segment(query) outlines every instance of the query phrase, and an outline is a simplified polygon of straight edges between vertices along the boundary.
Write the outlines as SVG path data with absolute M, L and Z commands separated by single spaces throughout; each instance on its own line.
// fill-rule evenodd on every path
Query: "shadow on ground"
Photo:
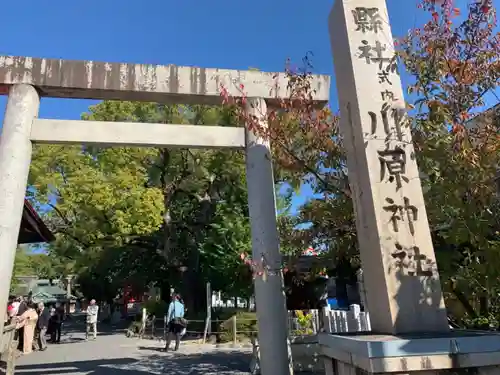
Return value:
M 121 329 L 114 329 L 106 327 L 99 327 L 98 330 L 98 336 L 120 335 L 125 335 L 125 330 Z M 79 327 L 71 326 L 73 327 L 67 328 L 68 327 L 63 327 L 62 331 L 62 335 L 70 335 L 77 334 L 82 333 L 80 334 L 85 334 L 85 326 Z
M 151 346 L 153 347 L 145 346 L 138 346 L 138 350 L 143 350 L 159 352 L 165 352 L 164 347 L 165 346 L 159 347 Z
M 249 363 L 250 359 L 249 355 L 239 352 L 226 352 L 208 353 L 192 355 L 177 353 L 145 356 L 139 359 L 128 358 L 57 363 L 26 365 L 20 365 L 16 367 L 16 374 L 59 375 L 67 375 L 84 373 L 90 375 L 135 375 L 158 374 L 181 375 L 229 375 L 248 374 Z
M 76 334 L 85 334 L 86 328 L 86 323 L 85 316 L 74 316 L 69 319 L 63 323 L 62 330 L 62 336 L 70 337 Z M 114 325 L 107 323 L 98 323 L 98 336 L 121 335 L 125 335 L 125 331 L 129 323 L 124 321 Z
M 74 337 L 70 335 L 62 335 L 61 338 L 61 344 L 81 343 L 85 342 L 85 338 L 81 337 Z M 49 345 L 55 345 L 51 342 L 49 342 Z

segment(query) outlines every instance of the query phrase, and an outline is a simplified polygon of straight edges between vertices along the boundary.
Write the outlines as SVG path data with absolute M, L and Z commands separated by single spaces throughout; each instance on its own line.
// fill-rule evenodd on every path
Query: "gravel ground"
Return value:
M 61 344 L 55 345 L 50 345 L 46 351 L 33 353 L 18 359 L 16 369 L 16 374 L 45 375 L 141 375 L 149 374 L 190 375 L 245 375 L 249 374 L 249 368 L 251 349 L 247 348 L 218 348 L 213 345 L 204 345 L 187 343 L 181 346 L 177 353 L 165 353 L 159 350 L 165 345 L 159 341 L 131 339 L 125 337 L 122 332 L 104 332 L 99 335 L 96 341 L 84 341 L 83 327 L 79 330 L 77 325 L 64 335 Z

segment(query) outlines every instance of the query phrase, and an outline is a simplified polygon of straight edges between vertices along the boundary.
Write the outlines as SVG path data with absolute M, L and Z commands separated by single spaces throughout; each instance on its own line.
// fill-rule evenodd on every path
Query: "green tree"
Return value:
M 25 249 L 18 247 L 16 250 L 16 254 L 11 282 L 10 286 L 10 290 L 13 291 L 15 290 L 19 283 L 18 276 L 30 275 L 32 273 L 29 256 Z
M 495 92 L 499 85 L 500 73 L 500 54 L 499 33 L 495 31 L 496 23 L 495 11 L 492 1 L 473 2 L 463 8 L 453 8 L 452 2 L 447 0 L 438 5 L 435 1 L 423 0 L 421 7 L 430 14 L 429 21 L 421 28 L 414 29 L 401 41 L 399 54 L 407 70 L 416 79 L 408 88 L 409 92 L 415 94 L 414 141 L 420 168 L 429 178 L 423 179 L 426 202 L 439 202 L 439 204 L 427 204 L 428 215 L 435 232 L 435 243 L 440 269 L 450 311 L 464 310 L 462 324 L 476 326 L 484 323 L 497 325 L 500 314 L 500 304 L 498 298 L 500 274 L 495 264 L 500 260 L 500 221 L 495 213 L 500 209 L 495 179 L 500 160 L 500 142 L 498 116 L 493 110 L 471 121 L 476 114 L 484 109 L 485 97 Z
M 245 246 L 242 242 L 248 241 L 247 209 L 243 154 L 236 152 L 192 150 L 186 149 L 157 149 L 60 146 L 36 146 L 31 175 L 31 200 L 48 205 L 53 209 L 47 215 L 50 224 L 57 234 L 57 239 L 51 246 L 51 254 L 61 259 L 72 260 L 75 272 L 80 273 L 82 288 L 99 292 L 106 298 L 111 298 L 117 290 L 127 284 L 145 288 L 149 283 L 166 281 L 180 286 L 186 291 L 185 299 L 189 306 L 195 308 L 196 296 L 204 294 L 204 283 L 224 272 L 226 280 L 240 266 L 228 252 L 220 252 L 220 259 L 205 250 L 216 244 L 212 237 L 217 236 L 222 241 L 221 233 L 216 225 L 217 221 L 239 229 L 225 241 L 234 241 L 230 250 Z M 232 110 L 199 106 L 166 106 L 157 104 L 106 101 L 90 108 L 83 118 L 100 121 L 124 121 L 166 123 L 191 123 L 201 126 L 215 123 L 234 124 Z
M 31 246 L 19 246 L 16 251 L 15 261 L 11 283 L 11 290 L 15 290 L 19 283 L 18 278 L 22 276 L 35 276 L 46 279 L 55 279 L 61 276 L 63 273 L 65 265 L 59 263 L 58 259 L 48 254 L 40 252 L 33 252 Z
M 485 116 L 480 126 L 471 126 L 470 119 L 484 108 L 484 97 L 498 88 L 500 47 L 493 2 L 489 0 L 471 3 L 463 9 L 454 8 L 450 0 L 423 0 L 420 7 L 429 14 L 429 22 L 422 27 L 411 30 L 407 37 L 399 41 L 398 56 L 414 81 L 408 88 L 415 101 L 407 106 L 416 110 L 409 112 L 420 171 L 429 178 L 422 179 L 431 227 L 436 236 L 435 241 L 448 304 L 454 299 L 464 305 L 466 312 L 465 317 L 475 319 L 486 316 L 486 320 L 498 317 L 498 271 L 494 265 L 498 263 L 500 223 L 496 214 L 499 210 L 495 179 L 500 160 L 498 122 L 498 115 Z M 319 109 L 314 107 L 311 85 L 311 67 L 306 57 L 304 69 L 287 69 L 290 97 L 282 101 L 279 108 L 266 114 L 270 130 L 259 128 L 255 117 L 249 116 L 244 111 L 243 100 L 226 97 L 225 102 L 238 108 L 238 116 L 248 128 L 271 140 L 277 178 L 297 188 L 302 184 L 310 185 L 315 196 L 301 208 L 299 215 L 300 226 L 295 228 L 291 242 L 314 244 L 328 250 L 336 265 L 343 264 L 352 271 L 359 263 L 355 223 L 342 140 L 338 127 L 338 119 L 327 108 Z M 488 304 L 488 300 L 497 304 L 494 309 Z M 461 10 L 464 15 L 457 18 Z

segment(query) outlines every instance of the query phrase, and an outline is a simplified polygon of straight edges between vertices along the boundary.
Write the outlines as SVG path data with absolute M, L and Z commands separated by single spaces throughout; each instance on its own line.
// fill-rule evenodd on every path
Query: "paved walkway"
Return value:
M 121 332 L 104 332 L 94 341 L 83 341 L 84 335 L 73 327 L 72 331 L 63 336 L 61 344 L 51 346 L 44 352 L 36 352 L 18 359 L 16 369 L 16 375 L 130 375 L 160 374 L 179 375 L 249 375 L 250 352 L 246 349 L 236 350 L 216 348 L 212 345 L 203 345 L 191 344 L 182 346 L 177 353 L 165 353 L 160 351 L 164 344 L 158 341 L 128 338 Z

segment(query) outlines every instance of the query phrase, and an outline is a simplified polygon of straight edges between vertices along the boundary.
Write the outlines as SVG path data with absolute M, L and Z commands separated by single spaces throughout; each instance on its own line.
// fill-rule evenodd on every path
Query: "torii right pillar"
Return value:
M 341 118 L 341 129 L 346 150 L 349 181 L 353 194 L 357 232 L 366 290 L 366 308 L 369 312 L 373 333 L 347 335 L 321 334 L 320 342 L 327 374 L 332 375 L 387 374 L 391 373 L 428 375 L 451 374 L 459 368 L 474 367 L 484 374 L 500 373 L 500 336 L 459 331 L 450 331 L 431 236 L 409 123 L 405 115 L 405 105 L 401 82 L 394 57 L 394 47 L 385 0 L 337 0 L 328 20 L 335 68 Z

